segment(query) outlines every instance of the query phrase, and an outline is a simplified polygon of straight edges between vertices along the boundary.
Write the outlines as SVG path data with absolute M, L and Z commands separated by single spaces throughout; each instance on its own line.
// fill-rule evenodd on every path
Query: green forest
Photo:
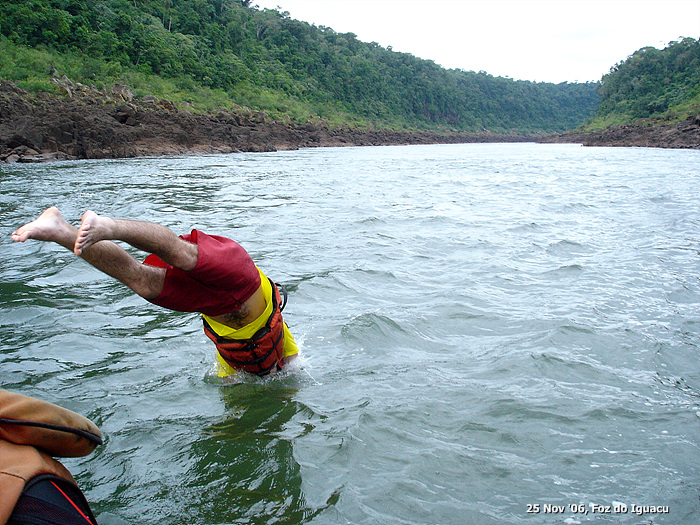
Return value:
M 128 84 L 137 95 L 152 94 L 208 110 L 235 104 L 266 111 L 274 118 L 288 117 L 299 123 L 316 116 L 335 124 L 403 128 L 442 129 L 462 131 L 558 131 L 573 128 L 591 116 L 599 102 L 596 84 L 556 84 L 527 82 L 492 76 L 485 72 L 447 70 L 430 61 L 358 40 L 355 35 L 301 22 L 275 10 L 260 10 L 243 0 L 4 0 L 0 8 L 0 78 L 14 81 L 22 88 L 36 91 L 55 89 L 49 81 L 50 74 L 65 75 L 72 80 L 99 88 L 110 83 Z
M 588 121 L 602 123 L 642 117 L 692 105 L 698 94 L 698 40 L 685 39 L 661 51 L 646 47 L 613 68 L 599 83 L 537 83 L 493 76 L 483 71 L 446 70 L 434 62 L 358 40 L 356 35 L 291 19 L 286 12 L 258 8 L 248 0 L 4 0 L 0 6 L 0 77 L 32 92 L 57 90 L 50 77 L 66 75 L 70 79 L 99 89 L 115 83 L 128 85 L 138 97 L 151 94 L 204 111 L 242 106 L 267 112 L 273 119 L 290 119 L 299 123 L 320 117 L 332 125 L 352 125 L 399 129 L 425 129 L 474 132 L 554 132 L 572 129 Z
M 653 47 L 642 48 L 620 63 L 614 66 L 601 80 L 599 91 L 602 101 L 593 120 L 588 126 L 601 127 L 613 124 L 620 124 L 644 120 L 660 121 L 679 120 L 700 114 L 700 40 L 691 38 L 683 38 L 668 44 L 666 48 L 660 50 Z

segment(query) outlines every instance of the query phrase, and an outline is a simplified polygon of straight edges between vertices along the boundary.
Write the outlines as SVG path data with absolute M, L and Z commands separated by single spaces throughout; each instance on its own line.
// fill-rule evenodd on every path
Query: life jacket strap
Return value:
M 288 294 L 287 290 L 285 286 L 278 283 L 273 283 L 278 289 L 280 292 L 282 296 L 282 303 L 280 306 L 280 311 L 281 313 L 284 309 L 287 303 L 288 299 Z

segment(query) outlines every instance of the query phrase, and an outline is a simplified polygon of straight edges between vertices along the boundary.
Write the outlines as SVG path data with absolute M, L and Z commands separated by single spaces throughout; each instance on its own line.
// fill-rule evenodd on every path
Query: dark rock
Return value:
M 653 125 L 647 123 L 638 125 L 632 124 L 610 127 L 599 131 L 587 132 L 576 131 L 544 137 L 538 142 L 547 143 L 578 143 L 588 146 L 650 147 L 663 148 L 694 149 L 700 149 L 700 125 L 696 124 L 700 116 L 695 116 L 678 123 L 660 123 Z
M 537 137 L 512 134 L 470 133 L 400 132 L 352 127 L 331 127 L 320 118 L 297 126 L 288 119 L 273 121 L 264 113 L 240 106 L 210 114 L 200 114 L 178 109 L 169 101 L 150 96 L 136 101 L 125 86 L 112 89 L 111 94 L 81 87 L 62 78 L 62 85 L 68 86 L 73 96 L 32 95 L 9 82 L 0 81 L 0 162 L 33 162 L 85 158 L 120 158 L 125 157 L 251 151 L 261 152 L 296 149 L 303 147 L 481 142 L 512 142 L 535 141 Z M 15 153 L 15 147 L 33 148 L 35 154 Z
M 129 105 L 121 105 L 116 107 L 113 116 L 118 122 L 126 125 L 133 126 L 138 125 L 137 114 L 135 108 Z

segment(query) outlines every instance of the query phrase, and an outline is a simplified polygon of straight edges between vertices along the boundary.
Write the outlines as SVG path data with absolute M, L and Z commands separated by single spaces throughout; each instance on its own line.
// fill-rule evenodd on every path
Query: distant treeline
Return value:
M 624 122 L 650 118 L 683 118 L 691 114 L 700 114 L 700 40 L 689 38 L 683 38 L 678 41 L 671 42 L 667 47 L 661 50 L 651 47 L 642 48 L 614 67 L 603 77 L 599 90 L 602 100 L 596 115 L 598 119 L 607 119 L 612 122 Z
M 207 88 L 225 92 L 231 101 L 301 121 L 313 115 L 341 123 L 359 122 L 381 126 L 436 128 L 470 131 L 560 131 L 574 128 L 593 115 L 600 101 L 597 83 L 536 83 L 493 76 L 487 73 L 444 69 L 433 62 L 356 39 L 355 35 L 291 19 L 287 13 L 253 8 L 247 0 L 3 0 L 0 6 L 0 34 L 13 46 L 84 58 L 83 78 L 97 84 L 119 79 L 132 72 L 170 79 L 183 91 Z M 616 78 L 612 72 L 605 80 L 604 93 L 610 100 Z M 8 70 L 16 77 L 20 59 Z

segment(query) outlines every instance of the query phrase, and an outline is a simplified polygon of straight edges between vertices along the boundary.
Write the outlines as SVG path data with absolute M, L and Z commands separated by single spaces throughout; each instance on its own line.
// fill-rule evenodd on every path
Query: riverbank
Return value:
M 677 123 L 667 124 L 626 125 L 593 132 L 574 131 L 546 136 L 484 133 L 439 133 L 428 131 L 398 131 L 349 127 L 331 127 L 321 119 L 301 125 L 288 121 L 272 120 L 264 113 L 241 107 L 215 113 L 200 113 L 185 105 L 178 107 L 166 100 L 147 95 L 137 100 L 126 86 L 113 86 L 109 92 L 96 90 L 64 79 L 54 81 L 64 95 L 30 94 L 10 82 L 0 81 L 0 163 L 31 162 L 83 159 L 97 159 L 192 154 L 277 151 L 313 147 L 323 147 L 490 142 L 579 143 L 588 146 L 621 146 L 700 149 L 700 115 Z
M 343 127 L 334 129 L 321 120 L 301 125 L 288 121 L 271 120 L 266 114 L 241 107 L 212 114 L 198 113 L 186 105 L 178 107 L 166 100 L 150 96 L 137 100 L 126 86 L 115 86 L 109 91 L 99 91 L 80 84 L 75 84 L 64 78 L 55 82 L 65 94 L 60 96 L 44 93 L 33 95 L 8 82 L 0 82 L 0 162 L 39 162 L 59 160 L 121 158 L 168 155 L 286 150 L 310 147 L 485 142 L 519 142 L 537 140 L 534 136 L 460 133 L 443 134 L 427 131 L 411 132 Z
M 642 147 L 689 149 L 700 149 L 700 115 L 679 122 L 669 123 L 647 122 L 637 125 L 630 124 L 619 126 L 613 126 L 602 130 L 582 132 L 575 131 L 544 137 L 538 142 L 547 143 L 579 143 L 585 146 L 599 146 Z

